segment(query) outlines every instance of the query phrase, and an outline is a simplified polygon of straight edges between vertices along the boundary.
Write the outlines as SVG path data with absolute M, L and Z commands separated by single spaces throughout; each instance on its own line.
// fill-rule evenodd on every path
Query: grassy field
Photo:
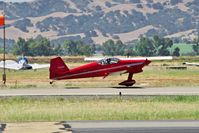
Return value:
M 26 71 L 7 71 L 7 88 L 17 89 L 18 88 L 55 88 L 59 87 L 64 88 L 72 88 L 76 87 L 81 88 L 104 87 L 117 87 L 119 83 L 127 79 L 127 74 L 122 75 L 118 74 L 111 75 L 104 79 L 102 79 L 102 77 L 97 78 L 79 79 L 70 80 L 58 81 L 53 84 L 55 85 L 50 85 L 49 82 L 49 73 L 48 69 L 39 69 L 41 70 L 33 71 L 32 70 Z M 177 66 L 181 66 L 181 62 L 153 62 L 150 66 L 146 66 L 143 73 L 135 74 L 134 79 L 138 82 L 134 85 L 136 86 L 151 87 L 156 87 L 177 86 L 199 86 L 199 67 L 194 67 L 190 66 L 185 70 L 172 70 L 166 69 L 167 65 Z M 66 63 L 70 66 L 68 67 L 72 68 L 80 65 L 84 63 Z M 0 75 L 2 75 L 2 70 L 0 70 Z M 1 87 L 3 87 L 1 82 Z
M 186 70 L 170 70 L 165 67 L 172 66 L 182 66 L 182 62 L 199 62 L 199 57 L 195 56 L 191 57 L 184 56 L 176 59 L 172 61 L 153 61 L 150 65 L 145 67 L 143 73 L 135 74 L 134 78 L 137 82 L 134 86 L 153 87 L 178 86 L 199 86 L 199 67 L 188 66 Z M 36 71 L 31 70 L 25 71 L 12 71 L 14 70 L 9 71 L 7 70 L 7 88 L 17 89 L 18 88 L 55 88 L 59 87 L 64 88 L 73 88 L 73 87 L 77 88 L 108 87 L 117 87 L 119 83 L 127 79 L 128 75 L 126 74 L 122 75 L 118 74 L 111 75 L 102 80 L 102 77 L 98 78 L 79 79 L 59 81 L 54 83 L 54 85 L 50 85 L 49 74 L 49 69 L 40 69 Z M 87 63 L 83 61 L 83 57 L 64 57 L 64 59 L 69 68 L 73 68 L 81 65 Z M 38 61 L 44 63 L 49 61 L 51 57 L 34 57 L 31 61 Z M 3 83 L 0 81 L 0 87 L 3 88 Z M 0 74 L 1 76 L 4 70 L 0 69 Z M 10 58 L 15 58 L 12 56 L 7 56 Z
M 152 97 L 146 96 L 144 97 L 81 97 L 77 98 L 73 97 L 67 98 L 62 97 L 50 98 L 47 97 L 42 99 L 34 98 L 21 97 L 13 98 L 0 99 L 0 109 L 1 107 L 0 116 L 0 122 L 9 122 L 48 121 L 74 120 L 175 120 L 183 119 L 190 120 L 199 120 L 199 96 L 154 96 Z
M 177 43 L 173 44 L 173 45 L 171 49 L 171 53 L 173 53 L 173 52 L 176 47 L 179 47 L 180 49 L 180 54 L 182 55 L 186 55 L 192 53 L 193 53 L 192 44 L 180 43 Z

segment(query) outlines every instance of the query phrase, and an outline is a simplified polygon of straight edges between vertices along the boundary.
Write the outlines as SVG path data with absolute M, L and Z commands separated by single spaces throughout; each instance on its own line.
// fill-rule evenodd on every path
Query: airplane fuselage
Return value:
M 122 71 L 126 71 L 126 73 L 133 73 L 133 74 L 137 73 L 142 72 L 142 68 L 150 63 L 150 61 L 146 60 L 119 60 L 111 63 L 107 63 L 99 62 L 100 61 L 90 63 L 85 65 L 83 65 L 79 67 L 71 69 L 68 71 L 66 71 L 58 74 L 60 75 L 58 76 L 53 80 L 71 79 L 83 78 L 98 77 L 104 77 L 104 78 L 110 74 L 113 73 Z
M 19 61 L 18 60 L 18 64 L 21 65 L 20 70 L 28 70 L 32 69 L 32 66 L 29 65 L 26 60 L 22 59 Z

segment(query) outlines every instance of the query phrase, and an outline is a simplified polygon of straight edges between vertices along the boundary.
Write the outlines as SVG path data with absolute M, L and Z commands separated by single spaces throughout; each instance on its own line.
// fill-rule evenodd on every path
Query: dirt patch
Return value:
M 71 133 L 71 131 L 66 131 L 66 130 L 62 124 L 54 122 L 31 122 L 27 123 L 9 123 L 6 125 L 6 129 L 5 129 L 4 133 Z

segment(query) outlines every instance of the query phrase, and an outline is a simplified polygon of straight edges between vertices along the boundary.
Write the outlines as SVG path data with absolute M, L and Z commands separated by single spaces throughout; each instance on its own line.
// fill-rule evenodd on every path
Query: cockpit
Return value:
M 17 61 L 19 64 L 28 64 L 28 59 L 24 56 L 20 57 L 19 57 Z
M 104 65 L 114 64 L 119 62 L 119 59 L 117 58 L 104 58 L 106 59 L 102 59 L 98 61 L 99 64 Z

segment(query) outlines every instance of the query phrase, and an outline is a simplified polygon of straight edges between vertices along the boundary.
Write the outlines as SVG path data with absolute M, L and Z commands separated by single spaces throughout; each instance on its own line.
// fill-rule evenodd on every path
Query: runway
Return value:
M 71 127 L 73 133 L 118 133 L 189 133 L 198 133 L 199 131 L 199 121 L 79 121 L 76 122 L 67 122 Z
M 46 88 L 20 89 L 0 89 L 0 97 L 4 97 L 9 96 L 7 97 L 16 96 L 116 96 L 120 94 L 120 95 L 127 96 L 139 96 L 152 95 L 150 96 L 157 95 L 199 95 L 199 87 L 176 87 L 156 88 L 143 88 L 139 87 L 135 88 L 120 88 L 114 87 L 112 88 L 80 88 L 82 89 L 76 88 L 66 88 L 68 89 L 60 88 Z
M 123 128 L 125 129 L 121 128 L 117 129 L 113 128 L 101 129 L 78 129 L 73 131 L 72 133 L 197 133 L 199 132 L 199 128 L 189 128 L 187 127 L 179 128 L 175 127 L 177 128 Z
M 39 122 L 17 123 L 7 123 L 3 133 L 38 133 L 50 132 L 57 133 L 198 133 L 199 131 L 199 121 L 182 121 L 178 120 L 180 121 L 76 121 L 54 122 Z

